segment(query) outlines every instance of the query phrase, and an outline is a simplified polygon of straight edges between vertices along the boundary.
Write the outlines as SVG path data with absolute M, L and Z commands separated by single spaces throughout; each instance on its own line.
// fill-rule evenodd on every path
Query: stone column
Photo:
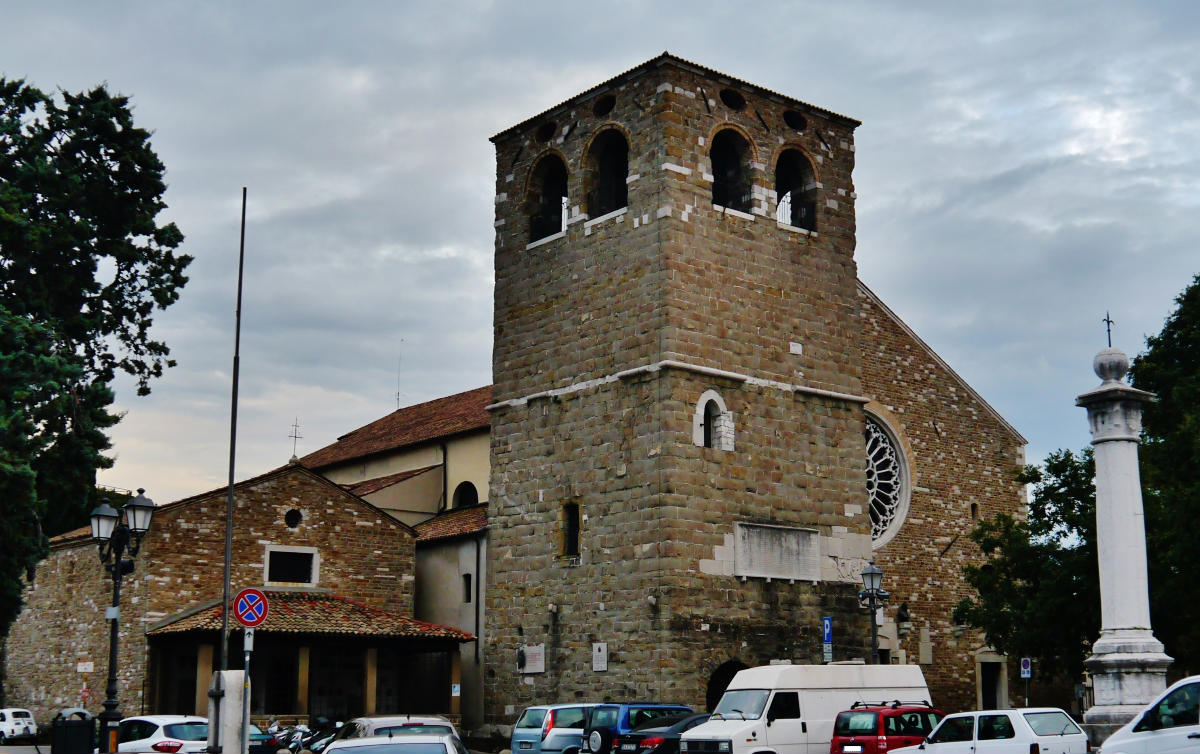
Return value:
M 1085 722 L 1110 732 L 1127 721 L 1165 689 L 1165 671 L 1172 660 L 1152 633 L 1150 621 L 1144 520 L 1137 455 L 1143 405 L 1155 399 L 1153 394 L 1130 387 L 1123 379 L 1129 368 L 1129 359 L 1120 349 L 1106 348 L 1095 357 L 1094 369 L 1104 383 L 1077 398 L 1077 405 L 1087 409 L 1096 466 L 1097 547 L 1101 593 L 1102 627 L 1091 656 L 1085 663 L 1092 676 L 1095 705 L 1084 714 Z

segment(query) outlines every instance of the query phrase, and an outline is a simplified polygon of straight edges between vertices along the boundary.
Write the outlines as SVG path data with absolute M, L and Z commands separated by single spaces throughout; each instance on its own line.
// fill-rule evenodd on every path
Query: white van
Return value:
M 745 669 L 736 674 L 718 704 L 710 720 L 684 733 L 680 743 L 680 754 L 828 754 L 836 715 L 858 701 L 878 703 L 886 701 L 928 702 L 930 695 L 920 667 L 916 665 L 774 665 Z
M 1119 729 L 1103 742 L 1100 750 L 1101 754 L 1165 754 L 1177 752 L 1200 752 L 1200 675 L 1185 678 L 1172 685 L 1157 699 L 1135 715 L 1131 721 Z

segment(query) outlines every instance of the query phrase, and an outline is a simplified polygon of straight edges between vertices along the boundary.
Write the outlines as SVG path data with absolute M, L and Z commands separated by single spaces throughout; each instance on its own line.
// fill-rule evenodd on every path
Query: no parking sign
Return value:
M 233 600 L 233 611 L 236 618 L 242 625 L 248 628 L 255 628 L 262 624 L 265 620 L 269 611 L 269 607 L 267 597 L 261 590 L 253 588 L 247 588 L 240 591 Z
M 1027 679 L 1031 677 L 1031 658 L 1027 657 L 1023 657 L 1020 661 L 1020 677 Z

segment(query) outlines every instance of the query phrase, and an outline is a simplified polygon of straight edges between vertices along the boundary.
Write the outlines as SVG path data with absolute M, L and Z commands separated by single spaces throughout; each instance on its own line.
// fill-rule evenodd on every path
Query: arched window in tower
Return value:
M 592 142 L 587 157 L 587 211 L 590 218 L 597 218 L 627 206 L 628 144 L 620 131 L 610 128 L 600 133 Z
M 457 486 L 454 491 L 452 501 L 452 507 L 456 509 L 478 505 L 479 501 L 478 492 L 474 484 L 468 481 L 464 481 Z
M 530 243 L 565 230 L 567 204 L 567 169 L 562 159 L 554 154 L 547 154 L 538 161 L 533 170 L 529 185 L 526 206 L 530 219 Z
M 712 198 L 713 204 L 748 213 L 752 205 L 752 184 L 749 145 L 743 137 L 735 131 L 728 129 L 719 132 L 713 139 L 709 155 L 712 167 L 713 181 Z
M 817 187 L 811 163 L 803 153 L 795 149 L 788 149 L 781 154 L 776 166 L 776 178 L 775 189 L 778 199 L 776 220 L 792 226 L 810 231 L 816 231 L 816 211 Z
M 709 390 L 702 395 L 697 403 L 693 421 L 693 443 L 698 446 L 730 451 L 734 450 L 734 427 L 733 418 L 720 395 L 715 391 Z
M 911 493 L 908 478 L 908 466 L 899 443 L 884 423 L 867 414 L 865 425 L 867 490 L 872 542 L 873 547 L 879 547 L 891 540 L 899 530 L 907 515 Z

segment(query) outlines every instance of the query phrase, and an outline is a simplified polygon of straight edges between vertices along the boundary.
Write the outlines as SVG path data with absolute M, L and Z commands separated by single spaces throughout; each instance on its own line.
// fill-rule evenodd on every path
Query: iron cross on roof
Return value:
M 296 454 L 297 440 L 303 438 L 298 433 L 299 426 L 298 422 L 298 418 L 297 416 L 292 426 L 292 433 L 287 436 L 293 439 L 293 456 L 297 455 Z

